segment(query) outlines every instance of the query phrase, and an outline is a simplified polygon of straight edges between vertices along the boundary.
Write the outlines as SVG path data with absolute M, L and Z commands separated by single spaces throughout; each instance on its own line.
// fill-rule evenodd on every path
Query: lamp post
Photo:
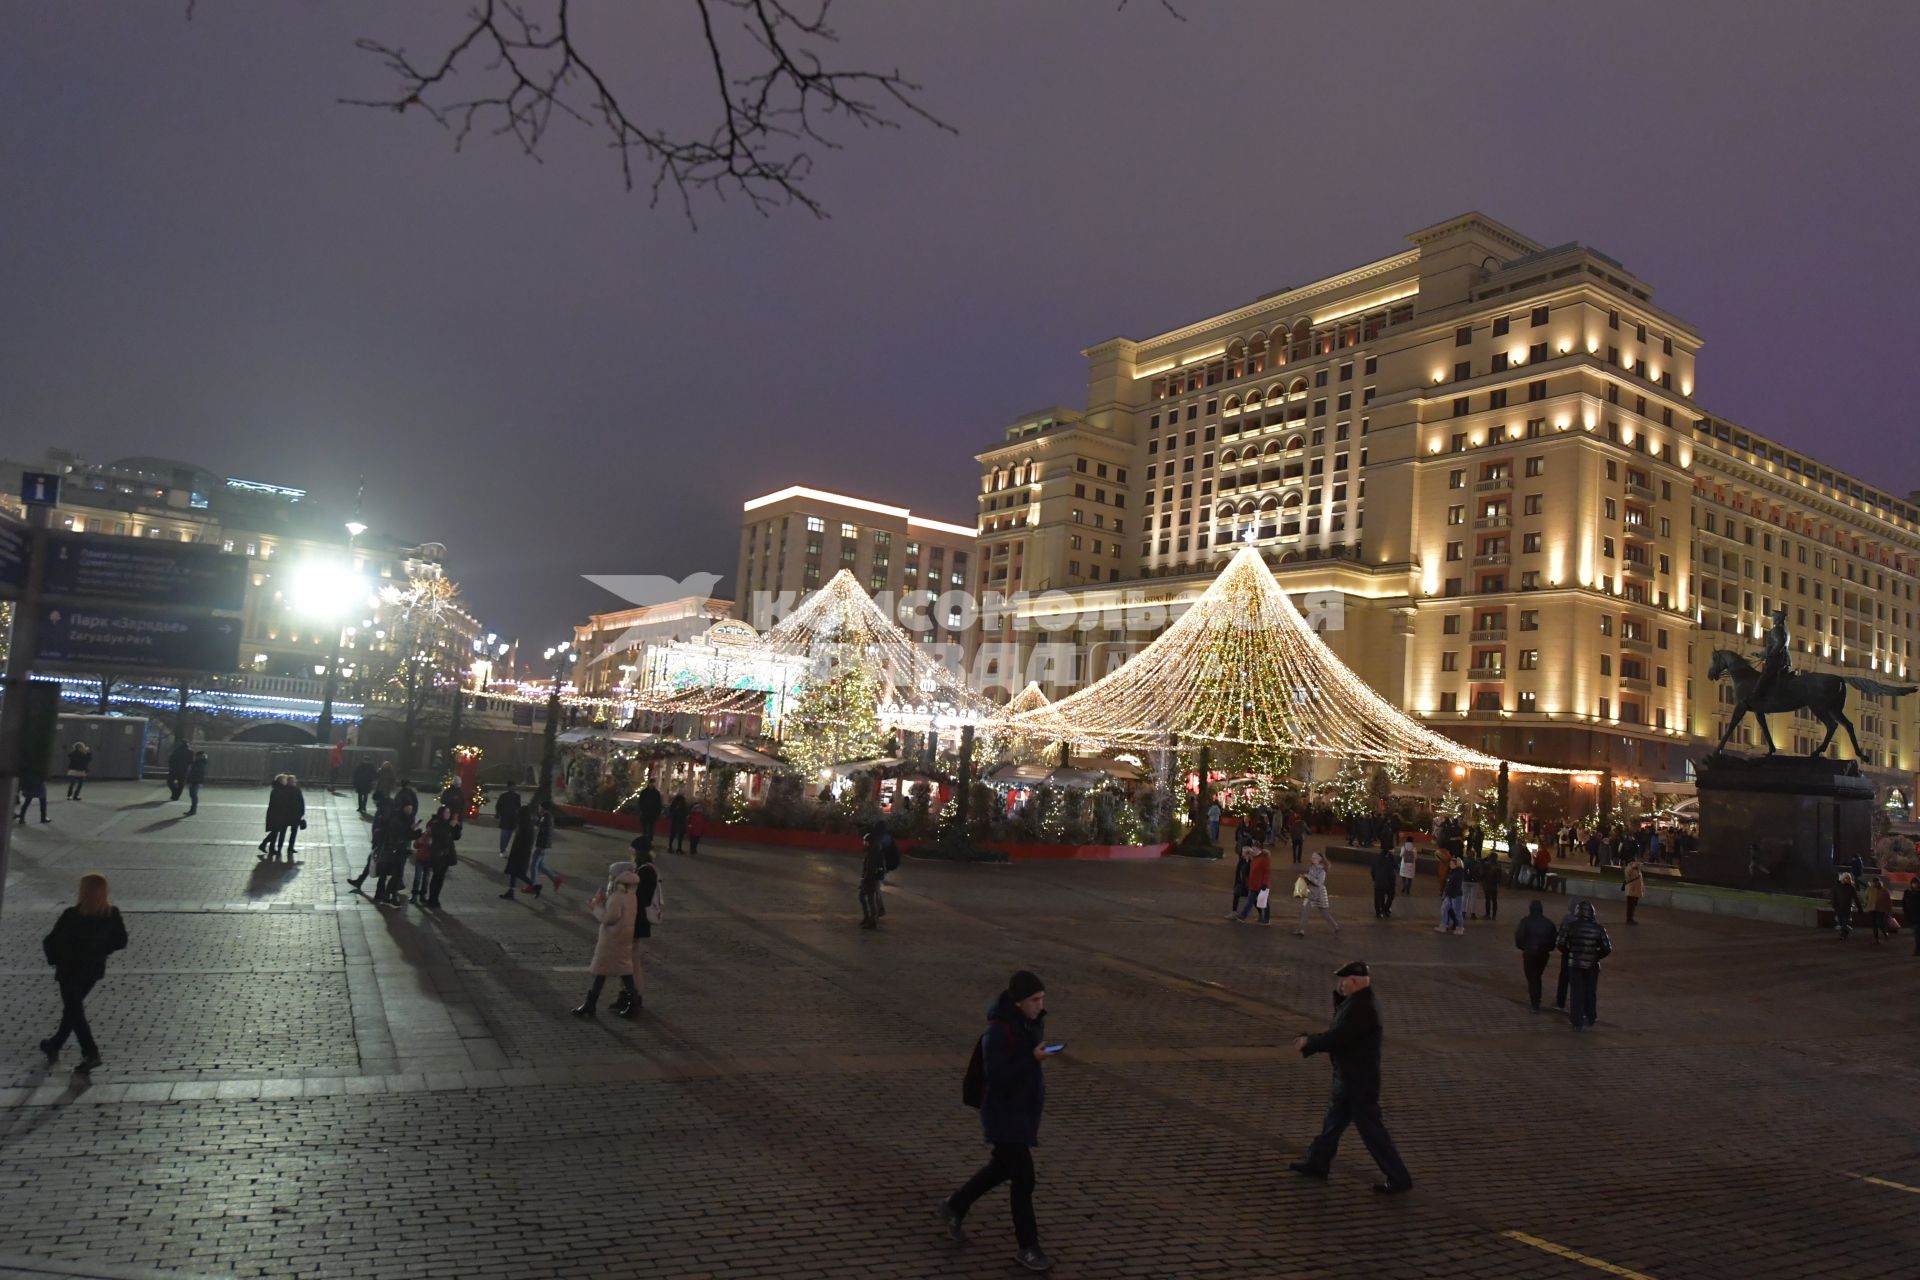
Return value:
M 333 703 L 336 692 L 340 657 L 346 626 L 344 616 L 336 626 L 325 676 L 322 704 L 316 734 L 317 740 L 324 745 L 330 744 L 333 714 Z M 354 519 L 344 525 L 348 533 L 347 550 L 348 573 L 352 573 L 352 560 L 354 544 L 358 536 L 366 530 L 366 525 Z
M 552 664 L 552 682 L 548 701 L 541 774 L 536 787 L 536 799 L 544 805 L 550 806 L 552 802 L 552 780 L 557 761 L 557 741 L 560 700 L 561 674 L 574 649 L 570 641 L 544 650 L 544 657 Z

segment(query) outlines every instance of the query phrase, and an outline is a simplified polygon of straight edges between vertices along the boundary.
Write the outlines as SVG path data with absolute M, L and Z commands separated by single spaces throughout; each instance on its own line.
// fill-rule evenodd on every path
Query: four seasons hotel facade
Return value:
M 1116 338 L 1089 348 L 1086 408 L 1055 407 L 1018 419 L 981 455 L 976 577 L 981 591 L 1029 595 L 980 634 L 985 667 L 1005 695 L 1036 675 L 1052 697 L 1097 677 L 1152 637 L 1125 624 L 1121 610 L 1200 590 L 1238 546 L 1257 546 L 1337 654 L 1389 699 L 1472 746 L 1510 758 L 1671 781 L 1724 730 L 1732 701 L 1706 675 L 1715 648 L 1755 653 L 1770 608 L 1786 606 L 1797 667 L 1915 682 L 1920 503 L 1831 469 L 1709 413 L 1696 398 L 1697 331 L 1654 304 L 1652 288 L 1608 256 L 1576 243 L 1547 248 L 1477 213 L 1413 233 L 1411 249 L 1143 340 Z M 1920 756 L 1920 694 L 1896 701 L 1849 696 L 1866 766 L 1895 803 L 1910 804 Z M 1824 731 L 1808 717 L 1773 718 L 1780 749 L 1810 749 Z M 1065 640 L 1077 658 L 1036 667 L 1034 653 Z

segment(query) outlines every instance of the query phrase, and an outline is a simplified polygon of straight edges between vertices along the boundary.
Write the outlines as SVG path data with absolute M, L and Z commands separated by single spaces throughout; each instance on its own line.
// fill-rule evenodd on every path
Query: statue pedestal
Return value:
M 1853 858 L 1871 859 L 1871 815 L 1875 789 L 1853 762 L 1783 755 L 1767 757 L 1711 756 L 1695 761 L 1700 818 L 1700 849 L 1682 868 L 1687 879 L 1733 887 L 1817 893 L 1831 887 L 1837 869 L 1844 869 Z M 1758 843 L 1758 870 L 1751 849 Z

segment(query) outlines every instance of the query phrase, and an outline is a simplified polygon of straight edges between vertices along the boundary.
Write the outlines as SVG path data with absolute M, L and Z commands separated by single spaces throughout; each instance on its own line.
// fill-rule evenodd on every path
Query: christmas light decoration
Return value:
M 844 568 L 778 623 L 751 643 L 741 644 L 740 666 L 782 673 L 786 687 L 776 690 L 704 685 L 671 692 L 654 688 L 637 691 L 639 704 L 649 710 L 696 715 L 772 712 L 775 719 L 809 683 L 834 680 L 843 670 L 858 668 L 871 677 L 879 722 L 884 726 L 934 732 L 987 721 L 995 711 L 993 705 L 932 657 L 879 608 Z
M 1435 732 L 1396 709 L 1336 658 L 1279 586 L 1258 550 L 1243 546 L 1211 586 L 1170 628 L 1133 658 L 1097 682 L 1053 703 L 1008 717 L 1001 725 L 1017 732 L 1102 747 L 1184 748 L 1206 743 L 1280 748 L 1293 754 L 1368 761 L 1439 760 L 1475 769 L 1496 770 L 1500 761 Z

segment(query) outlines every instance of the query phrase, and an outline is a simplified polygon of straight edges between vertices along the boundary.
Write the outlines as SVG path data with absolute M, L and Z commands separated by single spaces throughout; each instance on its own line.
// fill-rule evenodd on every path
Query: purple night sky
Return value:
M 811 189 L 833 218 L 703 204 L 696 233 L 674 209 L 622 192 L 613 159 L 578 132 L 534 165 L 507 142 L 476 138 L 462 154 L 428 121 L 335 105 L 391 83 L 352 40 L 366 34 L 425 51 L 459 23 L 465 0 L 271 5 L 76 3 L 13 7 L 0 54 L 0 225 L 8 260 L 0 318 L 0 447 L 17 458 L 60 444 L 93 459 L 156 453 L 350 502 L 355 475 L 367 473 L 366 520 L 405 538 L 444 540 L 471 608 L 496 630 L 549 644 L 586 610 L 618 604 L 578 575 L 732 570 L 741 499 L 796 481 L 908 504 L 938 518 L 971 520 L 975 454 L 1017 413 L 1084 398 L 1082 345 L 1164 329 L 1405 247 L 1404 233 L 1475 207 L 1548 245 L 1579 239 L 1619 259 L 1705 337 L 1698 394 L 1703 406 L 1901 495 L 1920 485 L 1913 222 L 1920 199 L 1910 67 L 1920 8 L 1766 3 L 1293 5 L 1182 0 L 1183 23 L 1148 1 L 843 2 L 834 12 L 848 63 L 903 69 L 959 137 L 924 127 L 839 135 L 847 149 L 819 156 Z M 683 6 L 605 2 L 587 9 L 600 59 L 676 116 L 702 100 Z

